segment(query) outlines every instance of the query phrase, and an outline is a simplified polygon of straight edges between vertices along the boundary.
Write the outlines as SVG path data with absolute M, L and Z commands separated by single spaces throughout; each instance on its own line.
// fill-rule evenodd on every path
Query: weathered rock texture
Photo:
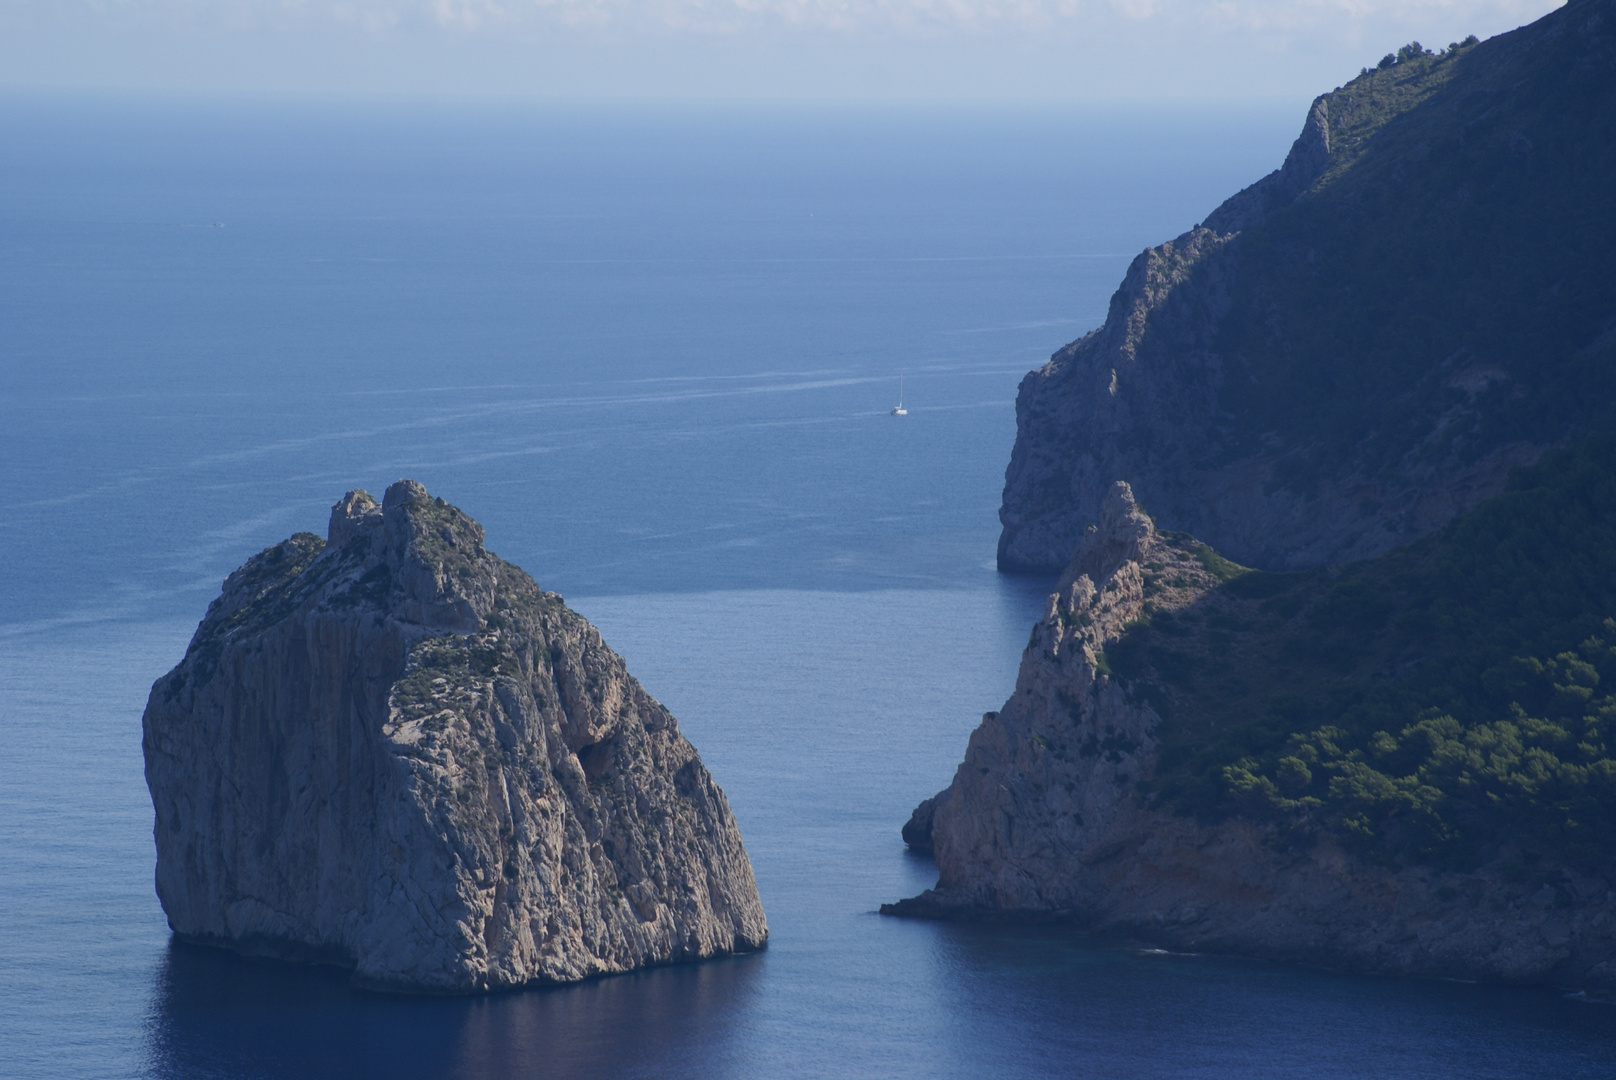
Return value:
M 1162 535 L 1136 505 L 1127 484 L 1117 483 L 1063 575 L 1025 650 L 1014 693 L 999 712 L 985 715 L 949 788 L 919 806 L 903 834 L 912 847 L 934 852 L 940 877 L 936 889 L 882 909 L 891 914 L 953 918 L 1056 918 L 1170 947 L 1314 961 L 1336 966 L 1400 973 L 1572 986 L 1616 994 L 1616 894 L 1607 882 L 1565 870 L 1561 890 L 1538 883 L 1514 887 L 1494 866 L 1467 873 L 1388 868 L 1356 858 L 1325 836 L 1303 849 L 1285 849 L 1273 828 L 1237 818 L 1210 823 L 1148 807 L 1137 791 L 1156 765 L 1158 716 L 1106 670 L 1103 649 L 1144 613 L 1145 566 L 1158 566 L 1154 611 L 1171 612 L 1196 602 L 1220 584 L 1196 553 L 1205 549 L 1184 534 Z
M 1616 221 L 1602 187 L 1616 133 L 1616 24 L 1607 3 L 1576 0 L 1523 30 L 1441 56 L 1418 55 L 1317 98 L 1283 167 L 1230 199 L 1192 230 L 1134 259 L 1100 328 L 1062 349 L 1020 384 L 1017 434 L 1001 505 L 1000 568 L 1059 572 L 1114 481 L 1126 480 L 1164 528 L 1188 530 L 1241 564 L 1268 569 L 1302 568 L 1378 554 L 1430 531 L 1500 489 L 1508 470 L 1582 430 L 1609 422 L 1611 343 L 1616 340 Z
M 560 981 L 761 948 L 768 932 L 748 859 L 727 802 L 668 711 L 646 694 L 590 624 L 518 569 L 484 549 L 482 527 L 411 480 L 389 487 L 382 507 L 364 492 L 350 492 L 332 511 L 328 540 L 302 533 L 255 556 L 227 579 L 178 666 L 154 685 L 143 720 L 146 774 L 156 812 L 157 890 L 171 927 L 182 938 L 286 958 L 323 960 L 351 966 L 362 985 L 453 994 Z

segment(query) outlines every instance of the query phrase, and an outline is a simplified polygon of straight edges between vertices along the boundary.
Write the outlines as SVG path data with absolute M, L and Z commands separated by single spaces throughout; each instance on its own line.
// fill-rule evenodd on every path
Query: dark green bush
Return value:
M 1369 854 L 1390 860 L 1462 865 L 1489 858 L 1508 845 L 1588 865 L 1616 858 L 1616 613 L 1616 435 L 1602 434 L 1515 471 L 1505 491 L 1416 544 L 1338 570 L 1285 574 L 1244 571 L 1188 607 L 1134 628 L 1106 650 L 1112 671 L 1140 686 L 1164 718 L 1152 798 L 1186 812 L 1211 815 L 1241 814 L 1274 820 L 1295 837 L 1329 830 Z

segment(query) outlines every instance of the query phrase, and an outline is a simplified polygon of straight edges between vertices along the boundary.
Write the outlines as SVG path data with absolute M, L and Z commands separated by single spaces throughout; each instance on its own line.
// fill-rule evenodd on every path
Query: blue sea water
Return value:
M 1047 582 L 994 573 L 995 515 L 1020 375 L 1098 321 L 1132 254 L 1181 230 L 1281 160 L 1306 107 L 1078 111 L 808 108 L 416 106 L 0 99 L 0 1011 L 0 1075 L 8 1077 L 1603 1077 L 1616 1074 L 1616 1010 L 1537 990 L 1375 978 L 1213 957 L 1150 954 L 1091 943 L 1063 928 L 937 925 L 880 918 L 876 906 L 932 884 L 934 868 L 904 851 L 896 832 L 914 803 L 946 783 L 980 712 L 1002 703 Z M 466 1001 L 356 993 L 338 971 L 257 962 L 171 943 L 151 886 L 150 808 L 141 773 L 139 717 L 149 683 L 174 663 L 221 578 L 251 553 L 299 529 L 320 530 L 337 495 L 409 475 L 482 520 L 490 543 L 594 620 L 651 692 L 670 706 L 729 796 L 755 865 L 773 937 L 762 955 Z M 909 417 L 889 417 L 903 370 Z

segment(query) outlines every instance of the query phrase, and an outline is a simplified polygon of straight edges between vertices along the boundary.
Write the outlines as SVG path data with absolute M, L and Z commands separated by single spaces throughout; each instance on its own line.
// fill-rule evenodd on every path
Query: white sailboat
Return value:
M 900 392 L 898 404 L 891 410 L 891 415 L 896 416 L 907 416 L 907 411 L 903 404 L 903 373 L 900 369 Z

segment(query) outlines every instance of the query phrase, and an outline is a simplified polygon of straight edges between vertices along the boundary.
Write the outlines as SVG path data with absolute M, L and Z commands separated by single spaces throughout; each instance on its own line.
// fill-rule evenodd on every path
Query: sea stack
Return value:
M 412 480 L 389 486 L 380 506 L 364 491 L 350 491 L 332 510 L 327 539 L 303 532 L 258 554 L 227 578 L 179 665 L 154 684 L 143 719 L 145 770 L 156 814 L 157 893 L 178 937 L 267 956 L 344 964 L 362 986 L 417 992 L 469 993 L 580 978 L 759 949 L 768 933 L 750 864 L 726 799 L 667 710 L 647 694 L 590 624 L 518 568 L 485 550 L 480 525 Z

